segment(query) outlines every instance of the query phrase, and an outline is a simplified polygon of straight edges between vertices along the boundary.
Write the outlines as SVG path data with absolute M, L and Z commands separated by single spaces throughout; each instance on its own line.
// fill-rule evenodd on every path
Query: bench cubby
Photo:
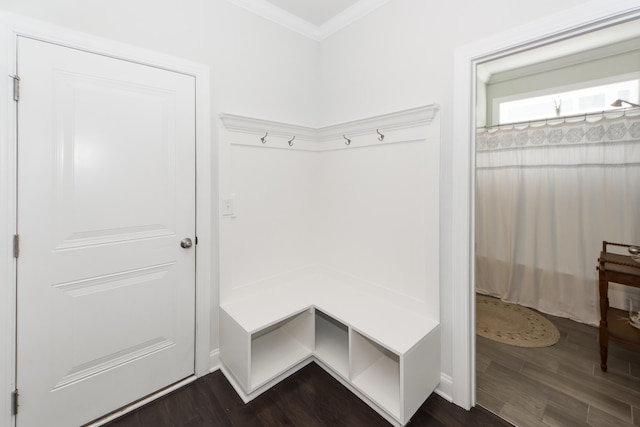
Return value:
M 315 357 L 333 369 L 337 374 L 346 379 L 349 379 L 349 330 L 348 326 L 334 319 L 316 308 L 315 313 Z
M 275 286 L 266 293 L 238 299 L 221 305 L 220 323 L 221 333 L 221 368 L 242 399 L 247 402 L 312 361 L 316 362 L 391 423 L 398 426 L 405 425 L 438 384 L 440 377 L 440 334 L 438 322 L 346 284 L 333 281 L 329 278 L 323 280 L 316 275 L 312 280 L 303 280 L 283 286 Z M 348 301 L 357 301 L 358 309 L 349 309 Z
M 351 359 L 352 383 L 363 393 L 379 405 L 384 408 L 393 416 L 399 419 L 401 415 L 400 410 L 400 357 L 389 350 L 356 332 L 351 331 Z
M 292 367 L 308 358 L 313 352 L 313 332 L 314 322 L 313 315 L 308 309 L 251 335 L 251 350 L 250 390 L 255 390 Z

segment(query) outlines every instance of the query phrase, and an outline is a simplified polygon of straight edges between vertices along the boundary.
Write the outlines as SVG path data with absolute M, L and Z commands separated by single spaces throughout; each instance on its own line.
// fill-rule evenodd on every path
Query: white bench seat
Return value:
M 267 389 L 314 360 L 394 425 L 404 425 L 437 386 L 440 376 L 440 345 L 439 322 L 338 279 L 333 275 L 318 270 L 269 287 L 265 291 L 221 304 L 220 322 L 222 370 L 246 403 Z

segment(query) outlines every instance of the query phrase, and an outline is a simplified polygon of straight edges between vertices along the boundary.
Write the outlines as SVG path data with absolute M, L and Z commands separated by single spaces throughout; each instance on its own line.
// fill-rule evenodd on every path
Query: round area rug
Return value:
M 559 339 L 559 331 L 548 319 L 532 310 L 522 306 L 503 302 L 496 298 L 476 294 L 476 333 L 481 336 L 498 342 L 521 347 L 544 347 L 554 345 Z

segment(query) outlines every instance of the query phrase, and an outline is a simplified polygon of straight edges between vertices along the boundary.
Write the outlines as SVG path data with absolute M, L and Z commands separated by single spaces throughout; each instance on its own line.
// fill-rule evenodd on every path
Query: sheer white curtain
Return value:
M 615 117 L 598 116 L 571 122 L 562 120 L 557 124 L 530 125 L 523 129 L 480 131 L 477 136 L 476 227 L 477 291 L 552 314 L 595 325 L 599 321 L 596 267 L 602 241 L 640 244 L 640 111 L 627 111 L 626 115 Z M 612 305 L 624 308 L 630 291 L 613 285 Z M 640 307 L 640 299 L 636 298 L 635 307 Z

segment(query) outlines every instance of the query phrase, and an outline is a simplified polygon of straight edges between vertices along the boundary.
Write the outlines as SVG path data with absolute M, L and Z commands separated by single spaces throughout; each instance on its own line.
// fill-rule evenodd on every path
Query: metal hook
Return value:
M 292 139 L 289 140 L 288 143 L 289 146 L 293 146 L 293 141 L 295 140 L 295 136 L 293 136 Z
M 261 138 L 261 141 L 264 145 L 266 142 L 266 137 L 268 136 L 268 132 L 264 134 L 266 135 L 265 136 Z
M 343 138 L 345 139 L 345 143 L 346 145 L 350 145 L 351 141 L 352 140 L 348 139 L 343 133 Z
M 378 139 L 379 141 L 383 141 L 385 136 L 382 133 L 381 134 L 377 128 L 376 131 L 378 134 L 379 135 Z

